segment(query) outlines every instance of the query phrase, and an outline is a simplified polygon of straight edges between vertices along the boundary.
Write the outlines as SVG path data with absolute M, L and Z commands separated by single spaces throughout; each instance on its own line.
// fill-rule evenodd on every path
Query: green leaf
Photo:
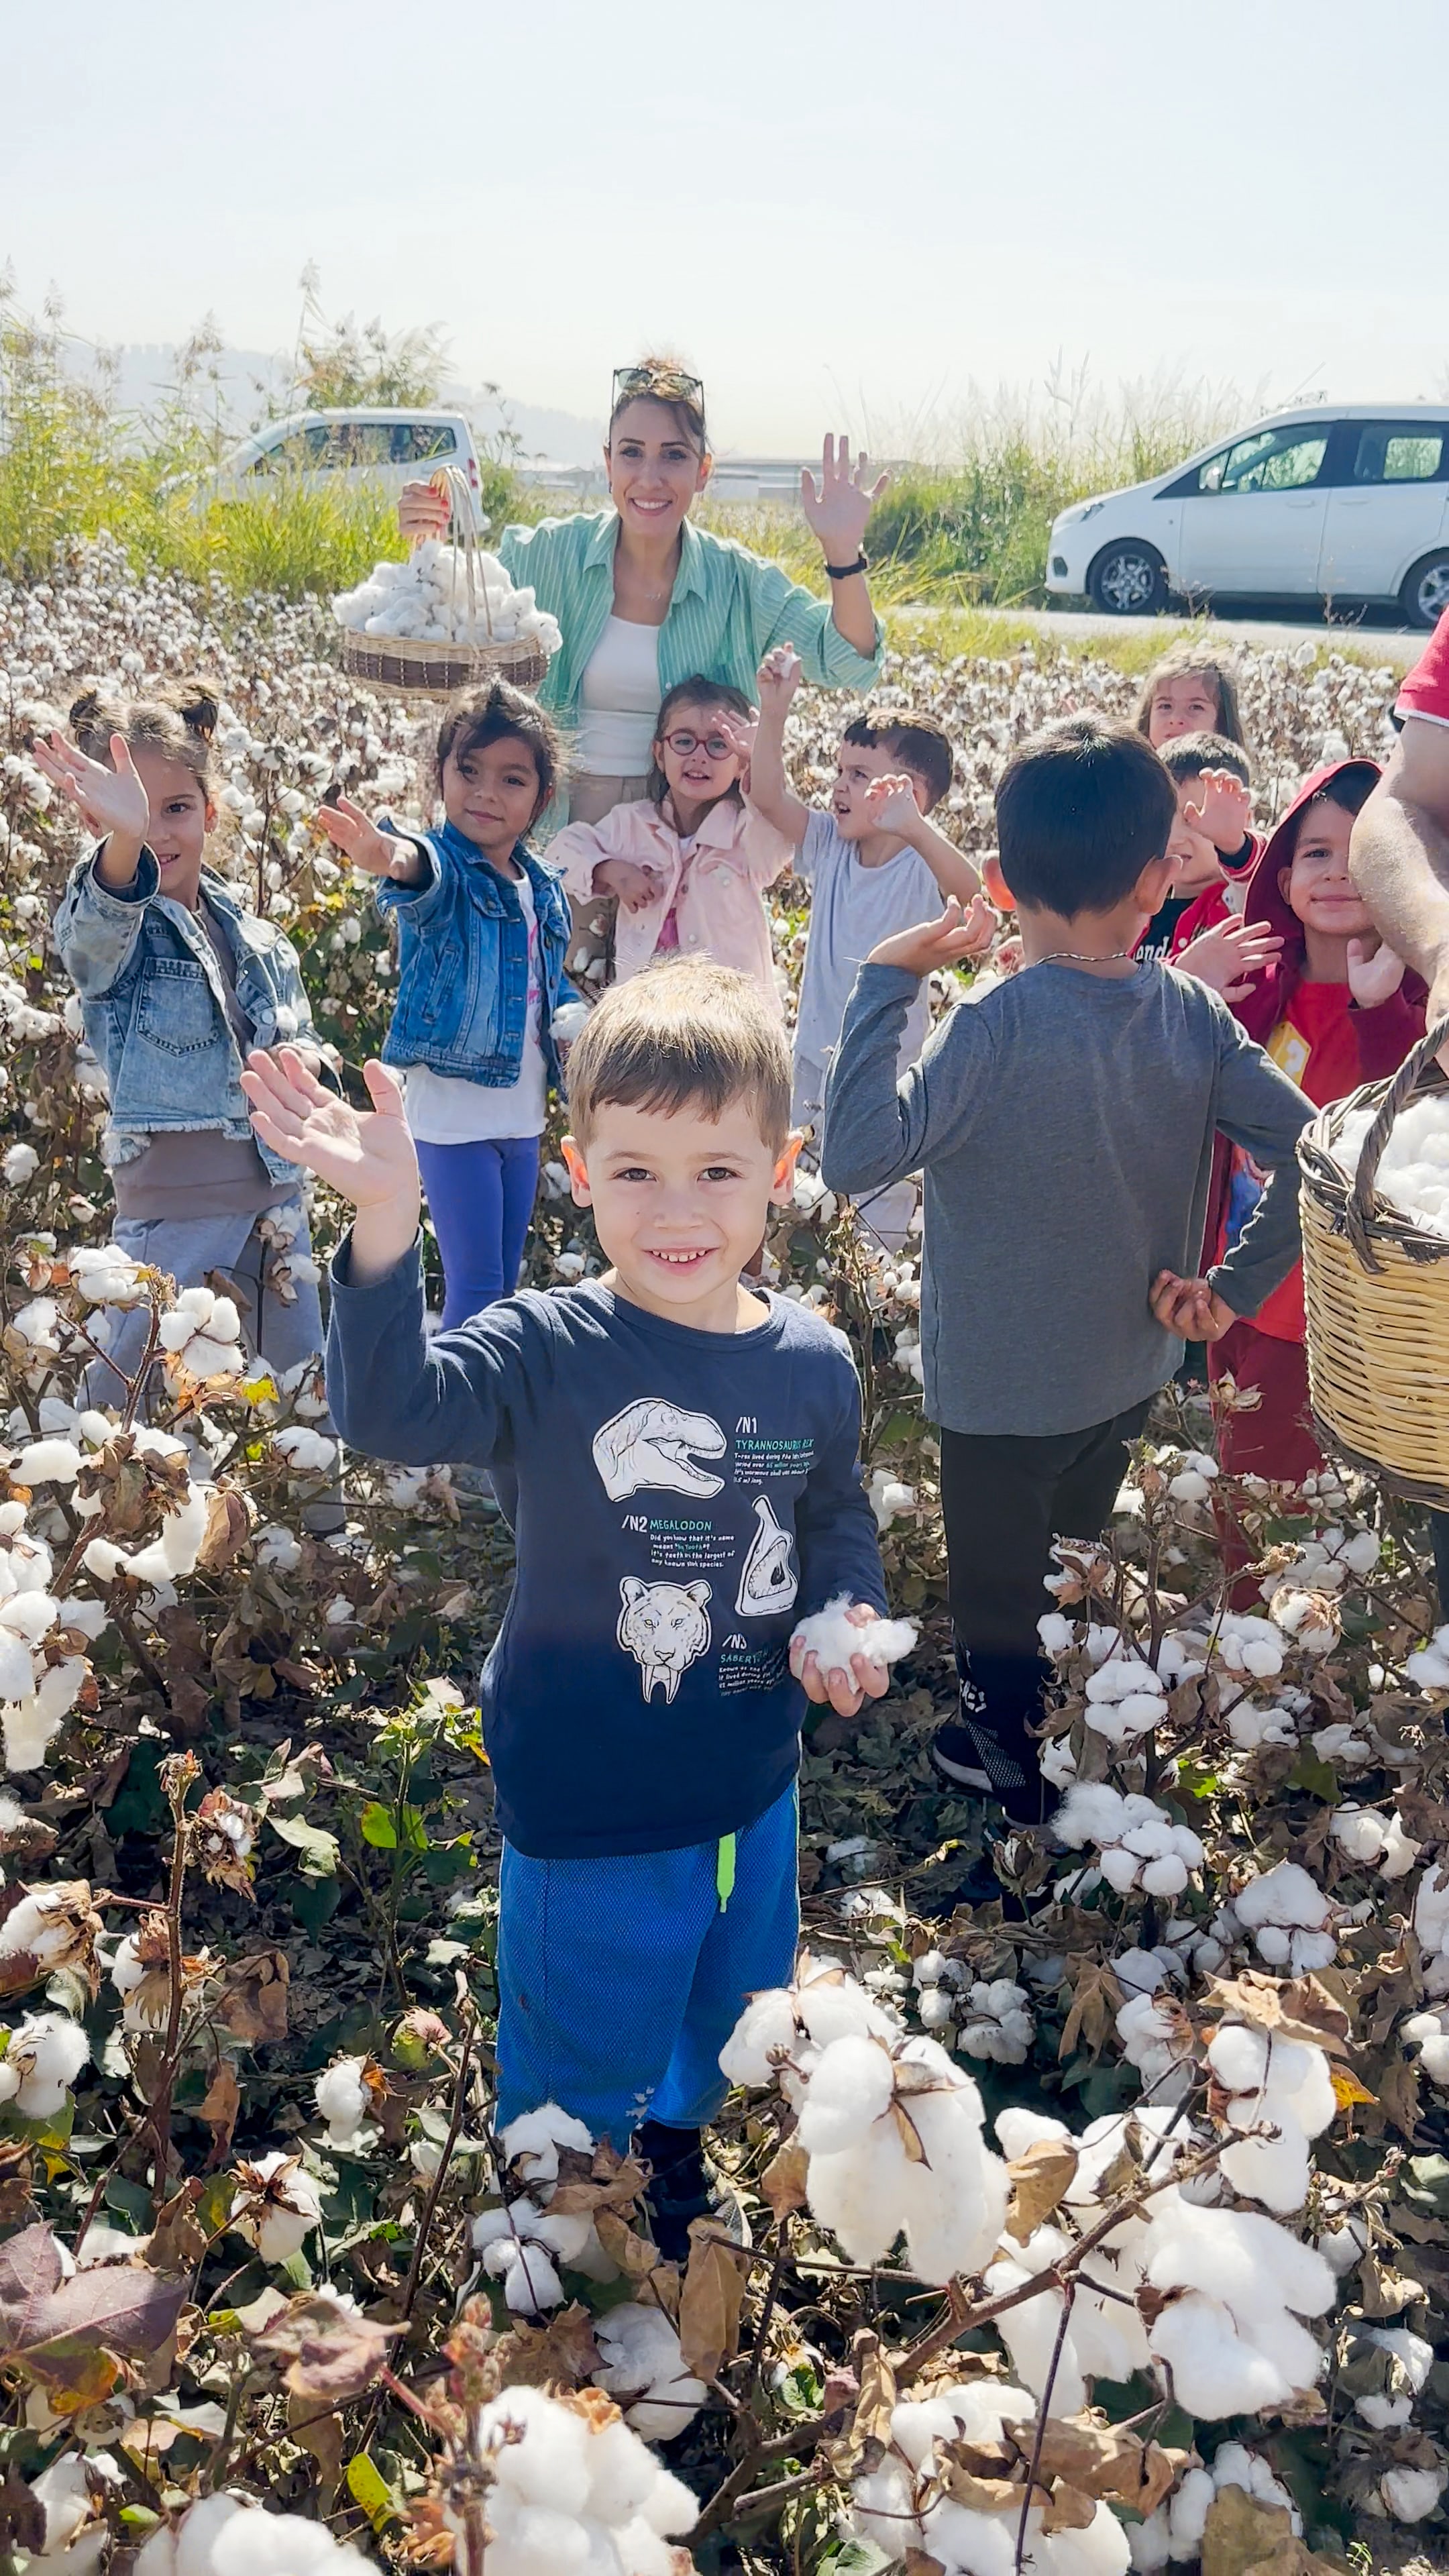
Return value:
M 209 2237 L 219 2234 L 227 2222 L 237 2188 L 235 2177 L 224 2172 L 219 2172 L 205 2179 L 194 2212 L 197 2222 Z
M 1331 1764 L 1306 1747 L 1300 1752 L 1288 1779 L 1287 1786 L 1305 1791 L 1331 1806 L 1340 1802 L 1341 1793 L 1336 1775 Z
M 1410 2158 L 1399 2176 L 1398 2192 L 1418 2213 L 1449 2218 L 1449 2160 L 1437 2153 Z
M 365 1841 L 376 1849 L 397 1849 L 399 1838 L 391 1812 L 377 1800 L 371 1800 L 364 1806 L 359 1819 L 360 1830 Z
M 317 1878 L 300 1871 L 288 1892 L 290 1905 L 295 1919 L 307 1931 L 316 1933 L 336 1915 L 341 1899 L 341 1883 L 337 1877 Z
M 320 1878 L 335 1877 L 339 1859 L 339 1844 L 335 1835 L 297 1819 L 269 1813 L 266 1822 L 279 1838 L 302 1854 L 302 1869 L 305 1874 Z
M 389 2522 L 403 2519 L 402 2510 L 387 2482 L 367 2453 L 359 2453 L 346 2465 L 346 2484 L 352 2497 L 366 2515 L 374 2531 L 381 2534 Z

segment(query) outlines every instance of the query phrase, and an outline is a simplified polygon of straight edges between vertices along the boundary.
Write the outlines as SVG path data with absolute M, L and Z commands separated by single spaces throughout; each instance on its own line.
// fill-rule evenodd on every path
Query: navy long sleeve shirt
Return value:
M 627 1854 L 689 1847 L 745 1828 L 785 1792 L 797 1769 L 804 1694 L 788 1672 L 787 1642 L 797 1621 L 839 1594 L 885 1608 L 876 1527 L 859 1471 L 859 1385 L 844 1336 L 793 1301 L 771 1297 L 768 1319 L 743 1334 L 707 1334 L 645 1312 L 593 1281 L 556 1293 L 524 1292 L 427 1341 L 417 1253 L 365 1287 L 350 1284 L 350 1238 L 334 1261 L 326 1375 L 333 1418 L 345 1441 L 376 1457 L 414 1465 L 454 1462 L 506 1469 L 517 1487 L 515 1588 L 482 1678 L 482 1710 L 502 1829 L 515 1848 L 534 1858 Z

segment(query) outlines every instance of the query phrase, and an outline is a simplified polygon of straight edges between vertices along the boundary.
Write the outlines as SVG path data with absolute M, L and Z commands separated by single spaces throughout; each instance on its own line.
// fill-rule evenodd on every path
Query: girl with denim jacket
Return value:
M 529 852 L 523 838 L 553 796 L 561 763 L 552 722 L 530 698 L 499 682 L 449 701 L 436 748 L 436 782 L 445 820 L 435 831 L 403 833 L 387 816 L 375 826 L 345 797 L 319 813 L 326 831 L 354 864 L 378 877 L 377 902 L 398 921 L 399 990 L 382 1060 L 405 1071 L 406 1107 L 444 1270 L 446 1328 L 515 1290 L 533 1206 L 549 1086 L 561 1083 L 552 1023 L 561 999 L 573 997 L 563 975 L 570 920 L 558 878 Z
M 88 1040 L 106 1076 L 111 1114 L 103 1148 L 117 1198 L 114 1239 L 128 1254 L 191 1287 L 219 1269 L 240 1289 L 248 1345 L 283 1376 L 322 1352 L 323 1330 L 299 1167 L 255 1140 L 239 1079 L 250 1047 L 293 1044 L 315 1074 L 322 1069 L 295 950 L 275 925 L 246 910 L 233 887 L 204 863 L 206 838 L 215 821 L 209 772 L 217 701 L 199 685 L 142 703 L 107 705 L 91 690 L 70 708 L 73 742 L 56 733 L 33 756 L 100 843 L 74 870 L 53 924 L 56 946 L 81 998 Z M 114 1315 L 107 1362 L 93 1366 L 87 1388 L 92 1402 L 120 1405 L 145 1349 L 146 1310 Z M 277 1280 L 273 1261 L 284 1261 L 291 1276 Z

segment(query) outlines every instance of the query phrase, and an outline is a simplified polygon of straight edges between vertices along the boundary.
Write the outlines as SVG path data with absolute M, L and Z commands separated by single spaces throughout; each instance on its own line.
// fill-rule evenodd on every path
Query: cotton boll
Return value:
M 1436 2509 L 1449 2479 L 1449 2473 L 1441 2468 L 1423 2468 L 1397 2466 L 1386 2471 L 1380 2482 L 1380 2493 L 1390 2514 L 1399 2521 L 1412 2522 L 1421 2520 Z
M 230 2228 L 252 2244 L 264 2263 L 280 2263 L 299 2250 L 321 2219 L 321 2204 L 315 2182 L 283 2148 L 247 2161 L 241 2171 L 241 2186 L 232 2209 Z
M 329 2147 L 342 2151 L 357 2144 L 360 2131 L 373 2112 L 372 2097 L 362 2075 L 367 2061 L 362 2057 L 347 2057 L 334 2062 L 317 2078 L 314 2094 L 317 2110 L 327 2125 Z
M 80 2025 L 64 2013 L 54 2012 L 28 2015 L 12 2033 L 5 2061 L 20 2079 L 14 2098 L 21 2115 L 31 2119 L 49 2119 L 59 2112 L 80 2071 L 90 2058 L 90 2042 Z
M 0 1629 L 0 1701 L 11 1703 L 23 1702 L 32 1695 L 34 1687 L 34 1666 L 31 1654 L 21 1639 Z
M 532 2317 L 562 2303 L 565 2294 L 559 2276 L 547 2252 L 536 2244 L 509 2234 L 497 2239 L 484 2250 L 484 2267 L 490 2274 L 503 2280 L 505 2301 L 512 2313 Z
M 747 2087 L 764 2087 L 774 2080 L 775 2060 L 792 2052 L 798 2035 L 793 1999 L 785 1989 L 761 1992 L 748 2003 L 719 2057 L 720 2068 L 730 2083 Z
M 23 1449 L 11 1472 L 16 1482 L 29 1488 L 46 1483 L 72 1484 L 82 1465 L 82 1454 L 72 1441 L 65 1439 L 35 1441 Z
M 585 2125 L 551 2102 L 534 2111 L 518 2116 L 499 2133 L 506 2164 L 517 2164 L 526 2181 L 532 2184 L 556 2182 L 559 2173 L 559 2148 L 568 2148 L 580 2153 L 592 2153 L 595 2141 Z
M 827 1966 L 812 1975 L 803 1976 L 797 1990 L 795 2008 L 812 2041 L 821 2049 L 843 2036 L 867 2036 L 890 2040 L 897 2038 L 901 2028 L 898 2017 L 876 2004 L 856 1981 Z
M 1012 2161 L 1019 2159 L 1033 2145 L 1044 2140 L 1058 2142 L 1069 2140 L 1071 2133 L 1066 2124 L 1052 2117 L 1015 2105 L 1005 2107 L 996 2114 L 995 2125 L 998 2141 L 1005 2156 Z
M 809 2084 L 806 2103 L 800 2117 L 799 2138 L 807 2153 L 835 2153 L 856 2143 L 888 2106 L 893 2094 L 894 2072 L 888 2050 L 877 2040 L 846 2036 L 825 2047 Z
M 1240 1922 L 1252 1930 L 1267 1925 L 1312 1928 L 1322 1927 L 1328 1915 L 1328 1901 L 1307 1871 L 1296 1863 L 1282 1862 L 1251 1880 L 1233 1899 Z
M 58 1622 L 60 1612 L 59 1603 L 43 1591 L 26 1589 L 18 1591 L 0 1603 L 0 1638 L 18 1639 L 28 1645 L 38 1645 Z

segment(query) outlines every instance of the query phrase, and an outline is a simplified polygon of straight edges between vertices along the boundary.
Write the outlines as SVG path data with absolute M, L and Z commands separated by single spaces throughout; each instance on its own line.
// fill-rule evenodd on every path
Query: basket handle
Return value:
M 485 622 L 490 642 L 493 635 L 486 580 L 482 580 L 477 569 L 478 546 L 470 495 L 466 479 L 460 468 L 445 465 L 437 468 L 429 478 L 430 486 L 449 502 L 448 532 L 454 539 L 454 561 L 452 575 L 452 598 L 456 604 L 457 552 L 462 551 L 467 592 L 470 631 L 476 623 L 477 592 L 482 588 Z M 413 540 L 413 551 L 426 540 L 420 537 Z
M 1411 1050 L 1389 1084 L 1365 1138 L 1345 1212 L 1348 1234 L 1361 1259 L 1366 1259 L 1378 1168 L 1398 1117 L 1416 1089 L 1421 1078 L 1449 1039 L 1449 1015 L 1432 1025 Z

